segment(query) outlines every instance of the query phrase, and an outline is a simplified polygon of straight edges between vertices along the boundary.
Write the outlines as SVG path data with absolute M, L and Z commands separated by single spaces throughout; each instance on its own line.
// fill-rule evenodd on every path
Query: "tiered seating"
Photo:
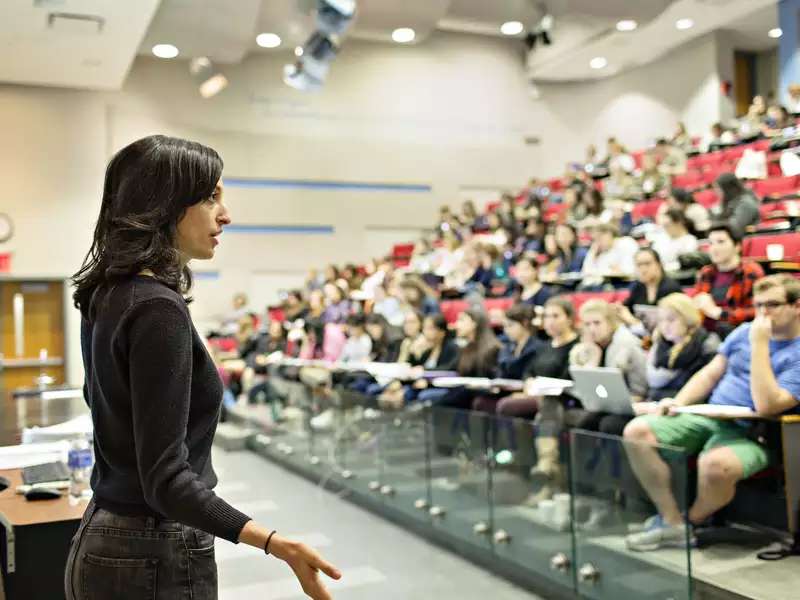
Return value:
M 742 253 L 744 257 L 759 260 L 775 260 L 770 258 L 771 252 L 767 250 L 769 245 L 779 245 L 783 247 L 783 256 L 780 260 L 796 262 L 800 261 L 800 234 L 794 232 L 770 235 L 757 235 L 746 237 L 743 241 Z

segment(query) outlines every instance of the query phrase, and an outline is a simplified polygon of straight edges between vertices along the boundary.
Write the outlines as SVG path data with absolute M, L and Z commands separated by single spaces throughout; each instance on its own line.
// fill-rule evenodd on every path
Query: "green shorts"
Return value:
M 768 450 L 756 442 L 748 438 L 744 429 L 733 421 L 714 419 L 698 415 L 686 414 L 679 414 L 675 416 L 661 416 L 649 415 L 642 417 L 653 432 L 660 444 L 682 448 L 690 454 L 701 454 L 717 447 L 730 448 L 741 462 L 745 479 L 769 466 L 770 458 Z

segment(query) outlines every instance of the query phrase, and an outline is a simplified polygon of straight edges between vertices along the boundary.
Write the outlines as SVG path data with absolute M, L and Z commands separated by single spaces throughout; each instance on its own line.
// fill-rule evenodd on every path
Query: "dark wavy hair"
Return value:
M 101 204 L 92 244 L 80 269 L 71 279 L 76 287 L 73 297 L 74 305 L 90 320 L 94 317 L 98 300 L 121 280 L 147 269 L 160 281 L 190 301 L 187 296 L 192 284 L 192 275 L 188 266 L 182 266 L 175 243 L 178 223 L 188 208 L 212 196 L 223 169 L 223 161 L 215 150 L 196 142 L 160 135 L 152 135 L 133 142 L 116 153 L 107 166 Z

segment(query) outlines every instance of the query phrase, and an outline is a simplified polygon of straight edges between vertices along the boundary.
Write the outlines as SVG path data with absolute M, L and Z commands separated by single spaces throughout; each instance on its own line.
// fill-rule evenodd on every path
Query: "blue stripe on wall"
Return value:
M 193 271 L 193 275 L 195 279 L 200 280 L 214 280 L 219 279 L 220 275 L 219 271 Z
M 317 226 L 313 225 L 262 225 L 232 224 L 224 227 L 226 233 L 272 234 L 303 234 L 326 235 L 334 233 L 334 226 L 321 225 Z
M 379 183 L 353 182 L 327 181 L 301 180 L 261 178 L 251 178 L 231 177 L 223 179 L 224 185 L 228 187 L 251 188 L 309 189 L 314 190 L 339 190 L 362 191 L 397 192 L 414 193 L 427 193 L 432 191 L 431 185 L 419 184 L 401 184 Z

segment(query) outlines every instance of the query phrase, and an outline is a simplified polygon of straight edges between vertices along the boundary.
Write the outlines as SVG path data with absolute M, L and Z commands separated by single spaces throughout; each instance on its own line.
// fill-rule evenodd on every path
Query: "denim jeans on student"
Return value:
M 99 508 L 91 500 L 71 544 L 65 572 L 65 592 L 67 600 L 165 600 L 170 599 L 217 600 L 217 569 L 215 560 L 213 535 L 177 522 L 146 517 L 121 516 Z

